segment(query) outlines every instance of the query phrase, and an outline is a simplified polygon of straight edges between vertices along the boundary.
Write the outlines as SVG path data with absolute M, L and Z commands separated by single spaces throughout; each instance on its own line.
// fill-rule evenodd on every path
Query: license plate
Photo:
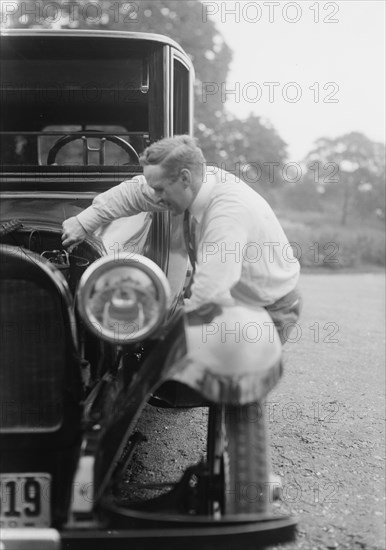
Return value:
M 25 473 L 21 474 L 17 473 L 0 474 L 0 527 L 6 528 L 29 527 L 49 527 L 51 522 L 50 513 L 50 503 L 51 475 L 44 473 Z

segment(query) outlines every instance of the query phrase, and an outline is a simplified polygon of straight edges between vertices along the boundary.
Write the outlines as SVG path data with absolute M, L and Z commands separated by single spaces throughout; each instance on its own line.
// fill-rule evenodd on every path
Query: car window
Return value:
M 43 166 L 50 164 L 75 166 L 79 165 L 100 166 L 125 166 L 138 163 L 136 157 L 140 155 L 149 143 L 149 135 L 144 132 L 129 132 L 123 126 L 109 125 L 52 125 L 44 127 L 40 132 L 1 132 L 1 150 L 2 164 L 6 165 L 29 166 Z M 56 146 L 57 152 L 49 162 L 49 154 Z M 122 147 L 117 143 L 118 139 L 122 142 Z M 126 151 L 126 142 L 130 147 Z
M 85 147 L 88 147 L 88 165 L 101 165 L 100 158 L 102 148 L 104 147 L 104 164 L 110 166 L 117 166 L 126 165 L 132 163 L 132 157 L 122 148 L 115 143 L 109 141 L 110 136 L 116 136 L 131 144 L 139 155 L 144 148 L 143 137 L 139 136 L 130 136 L 127 130 L 122 126 L 92 125 L 83 126 L 69 125 L 52 125 L 44 128 L 38 138 L 38 159 L 39 165 L 47 165 L 48 157 L 49 152 L 59 140 L 67 136 L 72 136 L 75 140 L 66 144 L 59 150 L 56 156 L 56 163 L 60 165 L 84 165 L 84 157 Z M 103 144 L 102 138 L 107 139 Z M 85 142 L 84 137 L 88 140 Z M 97 137 L 99 133 L 101 137 Z
M 138 156 L 149 142 L 149 75 L 150 51 L 139 42 L 132 46 L 126 41 L 95 40 L 91 37 L 43 36 L 34 41 L 26 37 L 16 37 L 5 40 L 0 52 L 0 98 L 1 106 L 0 131 L 1 165 L 8 166 L 84 165 L 113 167 L 138 164 Z

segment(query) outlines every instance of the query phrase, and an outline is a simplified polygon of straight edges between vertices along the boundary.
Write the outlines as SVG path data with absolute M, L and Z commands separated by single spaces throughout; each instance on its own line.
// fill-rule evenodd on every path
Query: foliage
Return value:
M 205 134 L 207 146 L 205 153 L 209 163 L 234 173 L 253 187 L 257 189 L 261 186 L 278 184 L 282 183 L 281 169 L 286 157 L 286 145 L 274 128 L 262 122 L 260 117 L 251 114 L 246 120 L 242 120 L 230 117 L 224 117 L 220 132 L 215 132 L 207 128 L 203 123 L 199 123 L 199 127 Z
M 282 207 L 293 211 L 302 210 L 306 210 L 310 212 L 322 212 L 324 209 L 324 197 L 320 192 L 316 184 L 308 180 L 302 180 L 293 185 L 287 183 L 281 190 L 280 203 Z
M 386 237 L 384 232 L 379 229 L 371 228 L 348 228 L 337 225 L 330 225 L 326 223 L 317 225 L 284 221 L 283 225 L 289 240 L 293 246 L 294 254 L 299 260 L 302 267 L 311 268 L 322 268 L 336 271 L 342 269 L 374 266 L 385 267 L 385 255 Z
M 315 170 L 315 163 L 319 163 L 322 170 L 319 176 L 319 180 L 315 182 L 315 175 L 308 172 L 307 179 L 308 184 L 316 183 L 321 193 L 324 203 L 338 203 L 340 210 L 339 216 L 341 225 L 346 225 L 350 216 L 354 216 L 363 219 L 370 215 L 385 220 L 385 167 L 384 144 L 374 142 L 361 133 L 357 132 L 352 132 L 334 139 L 320 138 L 316 143 L 316 148 L 309 153 L 305 160 L 307 166 L 312 166 Z M 334 179 L 326 175 L 327 170 L 331 176 L 331 170 L 336 168 Z

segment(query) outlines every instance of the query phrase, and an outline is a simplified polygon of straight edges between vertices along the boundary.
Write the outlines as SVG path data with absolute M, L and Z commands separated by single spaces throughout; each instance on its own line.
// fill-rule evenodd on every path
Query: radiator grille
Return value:
M 0 376 L 0 429 L 5 432 L 18 431 L 26 432 L 55 430 L 60 426 L 63 414 L 63 388 L 66 357 L 65 348 L 65 334 L 61 312 L 61 304 L 60 295 L 40 287 L 36 282 L 23 280 L 6 280 L 0 280 L 1 312 L 0 335 L 1 353 Z

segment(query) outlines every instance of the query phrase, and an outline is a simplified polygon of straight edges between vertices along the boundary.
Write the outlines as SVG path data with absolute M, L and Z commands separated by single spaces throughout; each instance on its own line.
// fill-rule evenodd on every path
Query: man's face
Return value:
M 190 172 L 187 170 L 183 170 L 177 180 L 171 183 L 163 167 L 156 165 L 148 165 L 144 167 L 144 175 L 148 184 L 154 192 L 155 199 L 159 204 L 164 206 L 174 214 L 179 214 L 184 212 L 190 205 L 193 199 L 193 194 L 190 185 Z

